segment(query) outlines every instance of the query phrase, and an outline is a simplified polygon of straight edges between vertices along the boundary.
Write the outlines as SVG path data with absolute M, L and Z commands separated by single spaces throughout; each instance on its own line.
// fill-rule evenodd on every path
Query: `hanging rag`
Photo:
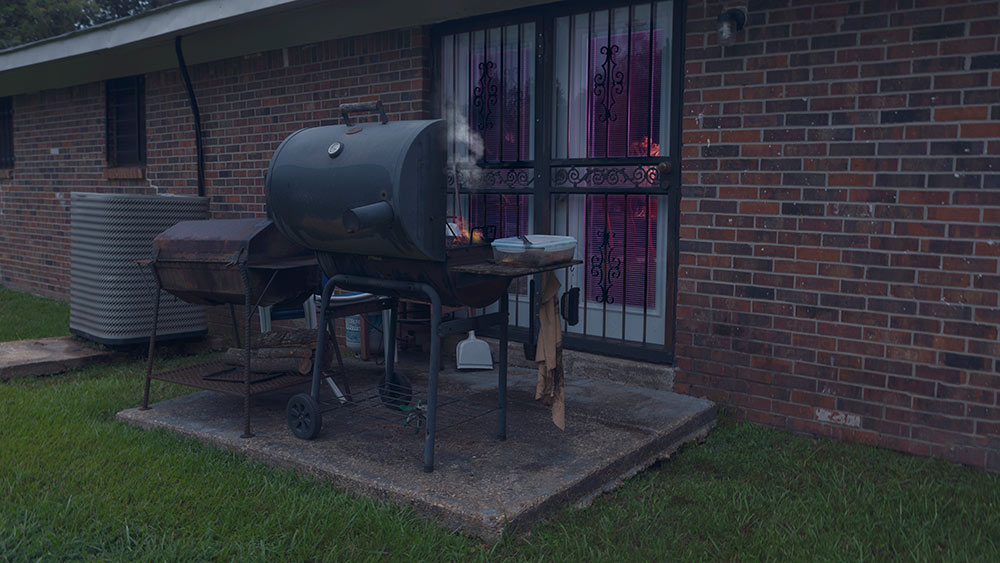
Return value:
M 535 398 L 547 406 L 551 406 L 552 420 L 558 428 L 565 430 L 564 375 L 562 357 L 562 334 L 559 310 L 558 293 L 561 285 L 554 272 L 547 272 L 542 275 L 542 289 L 539 302 L 539 328 L 536 349 L 536 361 L 538 365 L 538 375 Z

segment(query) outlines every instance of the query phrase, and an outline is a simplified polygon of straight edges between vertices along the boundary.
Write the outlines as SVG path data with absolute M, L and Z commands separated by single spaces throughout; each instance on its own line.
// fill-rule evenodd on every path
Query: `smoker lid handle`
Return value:
M 367 112 L 369 113 L 377 111 L 380 115 L 380 120 L 382 124 L 387 124 L 389 121 L 383 106 L 380 100 L 376 101 L 349 103 L 340 105 L 341 114 L 345 125 L 350 126 L 354 125 L 350 117 L 350 112 Z

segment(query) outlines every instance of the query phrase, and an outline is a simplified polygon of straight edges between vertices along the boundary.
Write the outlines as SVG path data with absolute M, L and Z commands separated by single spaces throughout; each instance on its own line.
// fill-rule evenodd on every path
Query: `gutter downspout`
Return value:
M 175 50 L 179 68 L 182 75 L 189 100 L 194 120 L 195 137 L 197 158 L 197 175 L 198 197 L 205 197 L 204 158 L 204 153 L 202 141 L 202 134 L 200 114 L 192 84 L 184 58 L 182 48 L 182 36 L 178 35 L 175 39 Z

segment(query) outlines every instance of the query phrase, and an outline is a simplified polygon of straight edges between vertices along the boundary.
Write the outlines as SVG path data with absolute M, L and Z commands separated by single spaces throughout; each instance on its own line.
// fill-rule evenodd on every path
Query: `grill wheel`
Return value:
M 318 402 L 308 393 L 298 393 L 289 400 L 286 410 L 288 424 L 294 435 L 301 439 L 312 440 L 318 435 L 322 426 L 322 416 Z

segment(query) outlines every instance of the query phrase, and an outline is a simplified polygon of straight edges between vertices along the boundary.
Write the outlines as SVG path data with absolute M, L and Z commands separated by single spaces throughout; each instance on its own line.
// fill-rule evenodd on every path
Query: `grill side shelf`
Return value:
M 470 274 L 506 278 L 513 278 L 543 273 L 582 264 L 582 260 L 572 260 L 543 266 L 522 266 L 497 263 L 491 261 L 458 266 L 450 266 L 449 270 L 456 273 Z

